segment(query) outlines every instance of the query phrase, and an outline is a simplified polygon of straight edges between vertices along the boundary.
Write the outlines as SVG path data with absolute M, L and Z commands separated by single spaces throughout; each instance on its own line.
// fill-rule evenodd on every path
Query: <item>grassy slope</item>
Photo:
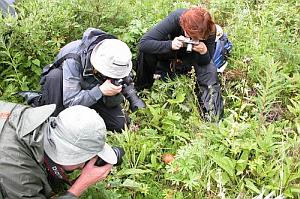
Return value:
M 190 83 L 190 79 L 182 79 L 168 83 L 157 82 L 153 89 L 144 93 L 148 105 L 148 109 L 137 114 L 133 121 L 135 125 L 123 134 L 115 136 L 118 144 L 124 146 L 127 152 L 124 165 L 108 180 L 117 187 L 107 193 L 118 192 L 120 198 L 236 198 L 250 198 L 263 193 L 265 196 L 270 193 L 277 196 L 282 195 L 286 197 L 298 197 L 300 172 L 298 163 L 299 155 L 299 69 L 300 65 L 299 54 L 299 4 L 294 1 L 287 1 L 283 2 L 274 1 L 210 1 L 208 5 L 213 12 L 217 22 L 223 25 L 234 44 L 234 51 L 230 61 L 230 66 L 226 72 L 221 75 L 225 105 L 225 120 L 218 125 L 204 123 L 197 116 L 196 104 L 192 94 L 193 87 L 185 87 Z M 163 153 L 176 154 L 176 160 L 170 165 L 166 165 L 160 160 Z M 114 194 L 111 198 L 118 196 Z
M 108 136 L 111 144 L 124 146 L 126 152 L 123 165 L 115 169 L 106 182 L 100 183 L 86 192 L 84 198 L 251 198 L 262 192 L 266 195 L 274 191 L 275 195 L 283 194 L 287 197 L 298 197 L 300 173 L 299 169 L 300 97 L 300 52 L 299 48 L 300 6 L 296 0 L 278 1 L 280 0 L 254 1 L 212 0 L 205 2 L 214 15 L 216 22 L 224 26 L 235 47 L 227 71 L 220 76 L 223 86 L 223 94 L 225 102 L 225 119 L 218 125 L 203 122 L 199 116 L 191 82 L 193 78 L 183 78 L 167 83 L 157 82 L 151 91 L 145 91 L 140 94 L 146 101 L 148 108 L 132 115 L 132 125 L 122 134 Z M 139 1 L 101 0 L 89 2 L 68 0 L 56 1 L 30 0 L 32 1 L 16 1 L 19 8 L 19 20 L 9 19 L 1 20 L 0 39 L 1 80 L 0 85 L 1 99 L 17 101 L 21 100 L 11 95 L 14 91 L 38 88 L 38 81 L 42 66 L 50 62 L 61 46 L 70 41 L 79 38 L 83 30 L 90 26 L 99 27 L 118 36 L 130 45 L 133 51 L 140 36 L 150 27 L 177 7 L 189 7 L 189 3 L 157 0 Z M 166 153 L 176 154 L 176 159 L 170 166 L 162 163 L 161 156 Z

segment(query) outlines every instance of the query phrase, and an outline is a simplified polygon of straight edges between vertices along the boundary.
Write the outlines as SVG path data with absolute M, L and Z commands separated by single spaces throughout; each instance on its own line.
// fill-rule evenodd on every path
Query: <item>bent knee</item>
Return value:
M 124 117 L 122 117 L 114 119 L 114 121 L 110 121 L 106 124 L 107 128 L 107 130 L 111 131 L 115 131 L 119 133 L 123 131 L 122 130 L 126 129 L 125 128 L 126 121 Z

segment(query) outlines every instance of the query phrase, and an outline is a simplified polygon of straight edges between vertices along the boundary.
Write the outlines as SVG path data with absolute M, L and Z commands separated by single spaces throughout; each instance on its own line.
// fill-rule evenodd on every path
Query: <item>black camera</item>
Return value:
M 145 108 L 145 104 L 143 100 L 137 95 L 137 91 L 135 90 L 133 81 L 130 75 L 128 75 L 128 76 L 121 79 L 111 79 L 111 83 L 117 86 L 121 85 L 122 87 L 122 93 L 127 100 L 129 101 L 130 105 L 130 109 L 133 111 L 135 111 L 140 108 Z
M 117 163 L 113 165 L 115 166 L 118 166 L 122 164 L 123 160 L 124 159 L 122 159 L 125 153 L 124 149 L 120 147 L 112 147 L 112 148 L 114 151 L 117 157 Z M 108 163 L 106 162 L 102 159 L 99 156 L 96 162 L 95 161 L 95 166 L 99 166 L 100 167 L 105 165 L 106 164 Z
M 184 38 L 180 38 L 179 42 L 180 41 L 183 42 L 183 47 L 186 47 L 186 51 L 189 53 L 192 52 L 192 48 L 194 45 L 198 45 L 199 43 L 199 41 L 192 40 L 191 38 L 185 37 Z

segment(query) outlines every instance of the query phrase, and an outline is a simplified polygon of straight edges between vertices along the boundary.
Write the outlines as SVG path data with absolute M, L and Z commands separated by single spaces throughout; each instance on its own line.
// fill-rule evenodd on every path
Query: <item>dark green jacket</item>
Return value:
M 47 122 L 49 117 L 55 109 L 55 105 L 49 105 L 33 108 L 27 106 L 4 102 L 0 101 L 0 198 L 36 198 L 41 199 L 50 197 L 52 190 L 47 180 L 47 174 L 43 164 L 44 153 L 43 144 L 43 135 L 47 130 L 48 124 Z M 71 196 L 70 198 L 75 198 Z

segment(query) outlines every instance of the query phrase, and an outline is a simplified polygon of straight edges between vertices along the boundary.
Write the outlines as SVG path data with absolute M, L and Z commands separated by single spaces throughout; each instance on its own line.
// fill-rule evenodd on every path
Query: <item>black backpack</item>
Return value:
M 46 65 L 43 69 L 41 76 L 40 83 L 42 89 L 41 90 L 41 95 L 37 102 L 38 106 L 50 104 L 56 104 L 56 109 L 54 113 L 53 112 L 53 116 L 57 116 L 59 112 L 60 112 L 65 109 L 65 108 L 63 104 L 63 75 L 62 64 L 65 60 L 69 59 L 73 59 L 81 63 L 81 59 L 80 55 L 74 53 L 70 53 L 65 55 L 51 64 Z M 53 81 L 49 81 L 49 79 L 53 79 Z M 57 89 L 53 89 L 54 86 Z
M 63 98 L 62 94 L 63 90 L 63 83 L 62 85 L 63 78 L 62 63 L 67 59 L 73 59 L 80 62 L 81 60 L 80 55 L 73 53 L 69 53 L 54 62 L 54 63 L 46 65 L 43 69 L 41 76 L 40 82 L 41 88 L 42 88 L 40 92 L 32 91 L 21 91 L 17 93 L 19 95 L 25 98 L 27 104 L 33 107 L 36 107 L 49 104 L 56 104 L 56 109 L 52 116 L 57 116 L 59 112 L 60 112 L 65 108 L 63 104 Z M 55 83 L 55 85 L 52 84 L 51 86 L 57 88 L 55 89 L 49 89 L 49 84 L 51 84 L 51 81 L 45 81 L 50 78 L 53 78 Z

